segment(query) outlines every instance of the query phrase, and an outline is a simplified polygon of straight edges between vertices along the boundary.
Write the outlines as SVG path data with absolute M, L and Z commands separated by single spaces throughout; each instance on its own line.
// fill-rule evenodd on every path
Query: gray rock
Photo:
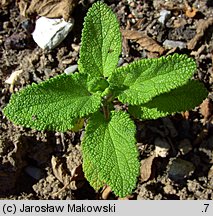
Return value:
M 28 175 L 37 180 L 41 179 L 43 177 L 43 173 L 42 173 L 41 169 L 38 168 L 33 166 L 27 166 L 25 169 L 25 171 Z
M 170 162 L 168 170 L 168 175 L 170 179 L 176 181 L 183 180 L 183 179 L 188 177 L 193 173 L 195 169 L 194 165 L 190 162 L 179 158 L 175 158 L 177 159 L 174 159 Z
M 171 15 L 171 11 L 165 10 L 161 10 L 160 12 L 160 16 L 158 20 L 158 21 L 164 25 L 168 19 L 169 19 Z
M 124 62 L 124 59 L 122 58 L 120 58 L 118 62 L 118 65 L 116 66 L 120 67 Z
M 186 48 L 186 43 L 181 41 L 166 40 L 163 42 L 163 46 L 168 49 L 177 48 L 183 49 Z

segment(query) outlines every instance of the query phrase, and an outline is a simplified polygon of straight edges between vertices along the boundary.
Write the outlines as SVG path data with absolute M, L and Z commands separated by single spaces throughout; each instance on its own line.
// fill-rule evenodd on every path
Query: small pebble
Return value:
M 12 73 L 9 78 L 5 80 L 5 83 L 12 85 L 14 85 L 14 84 L 17 80 L 21 74 L 22 72 L 23 74 L 23 70 L 21 69 L 22 70 L 17 70 L 13 72 Z
M 37 180 L 41 179 L 43 175 L 41 170 L 39 168 L 32 166 L 27 166 L 25 169 L 25 171 L 28 175 Z
M 181 41 L 166 40 L 163 42 L 163 46 L 168 49 L 177 48 L 182 49 L 186 48 L 186 43 Z
M 183 179 L 188 177 L 193 173 L 195 169 L 194 165 L 191 162 L 178 158 L 174 159 L 173 159 L 169 165 L 168 175 L 170 179 L 176 181 L 183 180 Z
M 170 145 L 169 144 L 165 139 L 161 138 L 157 137 L 159 138 L 156 138 L 154 142 L 155 146 L 155 153 L 156 157 L 160 156 L 161 157 L 166 157 L 168 154 L 170 149 Z
M 72 65 L 66 68 L 64 71 L 67 75 L 69 75 L 73 73 L 77 70 L 78 66 L 77 63 L 76 65 Z
M 77 44 L 71 44 L 72 49 L 77 52 L 79 52 L 80 48 L 81 47 Z
M 117 64 L 118 67 L 122 65 L 124 63 L 124 59 L 122 58 L 120 58 L 118 62 L 118 66 Z
M 164 25 L 168 19 L 169 19 L 171 15 L 171 11 L 166 10 L 162 10 L 160 13 L 160 16 L 158 20 L 160 23 Z
M 5 21 L 3 24 L 3 29 L 6 30 L 7 30 L 10 25 L 10 22 L 9 21 Z

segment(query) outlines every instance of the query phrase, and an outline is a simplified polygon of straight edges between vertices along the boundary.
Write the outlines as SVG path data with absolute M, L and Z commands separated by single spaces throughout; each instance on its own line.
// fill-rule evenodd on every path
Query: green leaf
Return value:
M 17 93 L 13 94 L 8 105 L 4 110 L 4 114 L 11 120 L 15 123 L 27 127 L 36 128 L 34 129 L 42 130 L 46 129 L 48 130 L 65 131 L 72 128 L 78 123 L 78 119 L 96 111 L 97 111 L 100 106 L 101 102 L 101 93 L 96 93 L 92 95 L 89 93 L 87 85 L 87 76 L 84 74 L 77 74 L 68 75 L 64 74 L 55 77 L 39 84 L 33 84 L 21 90 Z
M 98 190 L 102 187 L 104 186 L 104 182 L 101 180 L 100 176 L 99 169 L 97 169 L 97 163 L 95 163 L 91 160 L 89 155 L 88 154 L 84 154 L 83 157 L 83 166 L 84 174 L 92 187 L 97 191 Z
M 149 101 L 154 97 L 163 93 L 167 92 L 184 84 L 191 78 L 196 68 L 196 64 L 193 59 L 189 58 L 185 55 L 174 54 L 173 56 L 163 57 L 156 59 L 145 59 L 134 62 L 124 67 L 119 67 L 111 76 L 108 81 L 111 86 L 115 86 L 119 89 L 125 89 L 118 93 L 118 98 L 121 102 L 126 103 L 133 105 L 139 105 L 145 103 Z
M 121 36 L 119 28 L 119 24 L 115 15 L 108 6 L 101 2 L 97 2 L 90 8 L 85 19 L 84 26 L 82 34 L 82 43 L 80 51 L 79 70 L 80 71 L 91 75 L 91 78 L 105 76 L 103 77 L 108 77 L 116 68 L 121 50 Z
M 136 185 L 137 178 L 139 173 L 139 167 L 138 154 L 135 143 L 136 145 L 135 135 L 136 129 L 134 124 L 127 113 L 122 112 L 118 112 L 112 111 L 110 120 L 106 121 L 102 113 L 98 112 L 90 119 L 86 128 L 85 136 L 82 142 L 82 146 L 83 156 L 84 159 L 83 164 L 84 172 L 86 177 L 90 182 L 93 187 L 95 183 L 90 179 L 95 179 L 95 176 L 90 177 L 96 173 L 100 174 L 96 178 L 101 182 L 103 182 L 110 186 L 112 190 L 117 195 L 121 197 L 125 197 L 126 195 L 130 194 Z M 88 163 L 91 163 L 91 168 L 88 172 Z
M 84 118 L 81 118 L 77 119 L 77 120 L 74 126 L 75 127 L 73 127 L 70 129 L 74 132 L 77 132 L 83 128 L 84 124 Z
M 106 79 L 102 77 L 97 77 L 93 79 L 88 82 L 88 88 L 91 93 L 94 93 L 100 91 L 98 92 L 103 92 L 108 86 L 109 85 Z
M 192 109 L 197 106 L 207 97 L 208 93 L 203 84 L 198 82 L 198 81 L 193 80 L 191 81 L 190 81 L 186 84 L 176 89 L 174 89 L 167 93 L 165 93 L 155 97 L 150 101 L 140 106 L 130 106 L 129 108 L 129 112 L 135 117 L 139 118 L 143 120 L 152 119 L 156 119 L 160 117 L 162 117 L 178 112 L 186 111 Z

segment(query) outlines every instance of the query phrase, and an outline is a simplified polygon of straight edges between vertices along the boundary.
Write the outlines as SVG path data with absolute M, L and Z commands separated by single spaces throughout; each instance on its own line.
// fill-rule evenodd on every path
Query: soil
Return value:
M 162 0 L 145 1 L 115 0 L 107 0 L 106 3 L 111 7 L 118 17 L 121 28 L 139 31 L 144 33 L 162 46 L 166 39 L 186 43 L 185 48 L 170 48 L 162 47 L 166 50 L 160 56 L 176 53 L 186 54 L 196 59 L 198 68 L 194 78 L 204 83 L 209 92 L 208 99 L 200 106 L 191 111 L 170 116 L 156 120 L 143 122 L 135 120 L 137 127 L 137 145 L 139 150 L 142 167 L 141 176 L 133 193 L 125 199 L 213 199 L 213 82 L 213 22 L 207 25 L 203 35 L 197 39 L 195 46 L 191 48 L 186 44 L 197 34 L 199 22 L 203 20 L 206 21 L 213 16 L 213 6 L 211 0 L 191 0 L 185 1 L 179 0 L 172 1 Z M 81 167 L 82 161 L 80 142 L 84 131 L 60 133 L 54 132 L 41 132 L 14 125 L 0 112 L 0 199 L 120 199 L 112 193 L 104 191 L 94 191 L 83 175 Z M 73 12 L 75 23 L 74 28 L 60 45 L 52 51 L 44 51 L 36 45 L 30 34 L 26 33 L 19 10 L 14 1 L 0 10 L 0 86 L 1 90 L 0 105 L 2 110 L 9 101 L 11 94 L 11 86 L 5 82 L 13 71 L 23 70 L 12 89 L 14 92 L 34 82 L 38 83 L 63 72 L 68 66 L 76 64 L 79 57 L 80 40 L 83 20 L 88 9 L 94 1 L 90 0 L 79 3 Z M 160 53 L 150 51 L 133 40 L 128 40 L 124 38 L 122 58 L 122 65 L 137 59 L 159 57 Z M 160 12 L 165 9 L 171 12 L 163 24 L 159 22 Z M 74 173 L 78 175 L 70 183 L 69 179 Z M 155 151 L 159 153 L 159 157 L 152 157 Z M 186 14 L 186 2 L 190 8 Z M 191 13 L 197 8 L 196 15 Z

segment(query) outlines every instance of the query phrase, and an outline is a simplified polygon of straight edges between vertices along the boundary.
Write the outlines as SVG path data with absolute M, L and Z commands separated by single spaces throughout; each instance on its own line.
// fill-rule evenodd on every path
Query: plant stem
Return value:
M 105 119 L 108 120 L 109 120 L 110 115 L 109 108 L 109 104 L 105 104 L 103 107 L 103 111 Z

